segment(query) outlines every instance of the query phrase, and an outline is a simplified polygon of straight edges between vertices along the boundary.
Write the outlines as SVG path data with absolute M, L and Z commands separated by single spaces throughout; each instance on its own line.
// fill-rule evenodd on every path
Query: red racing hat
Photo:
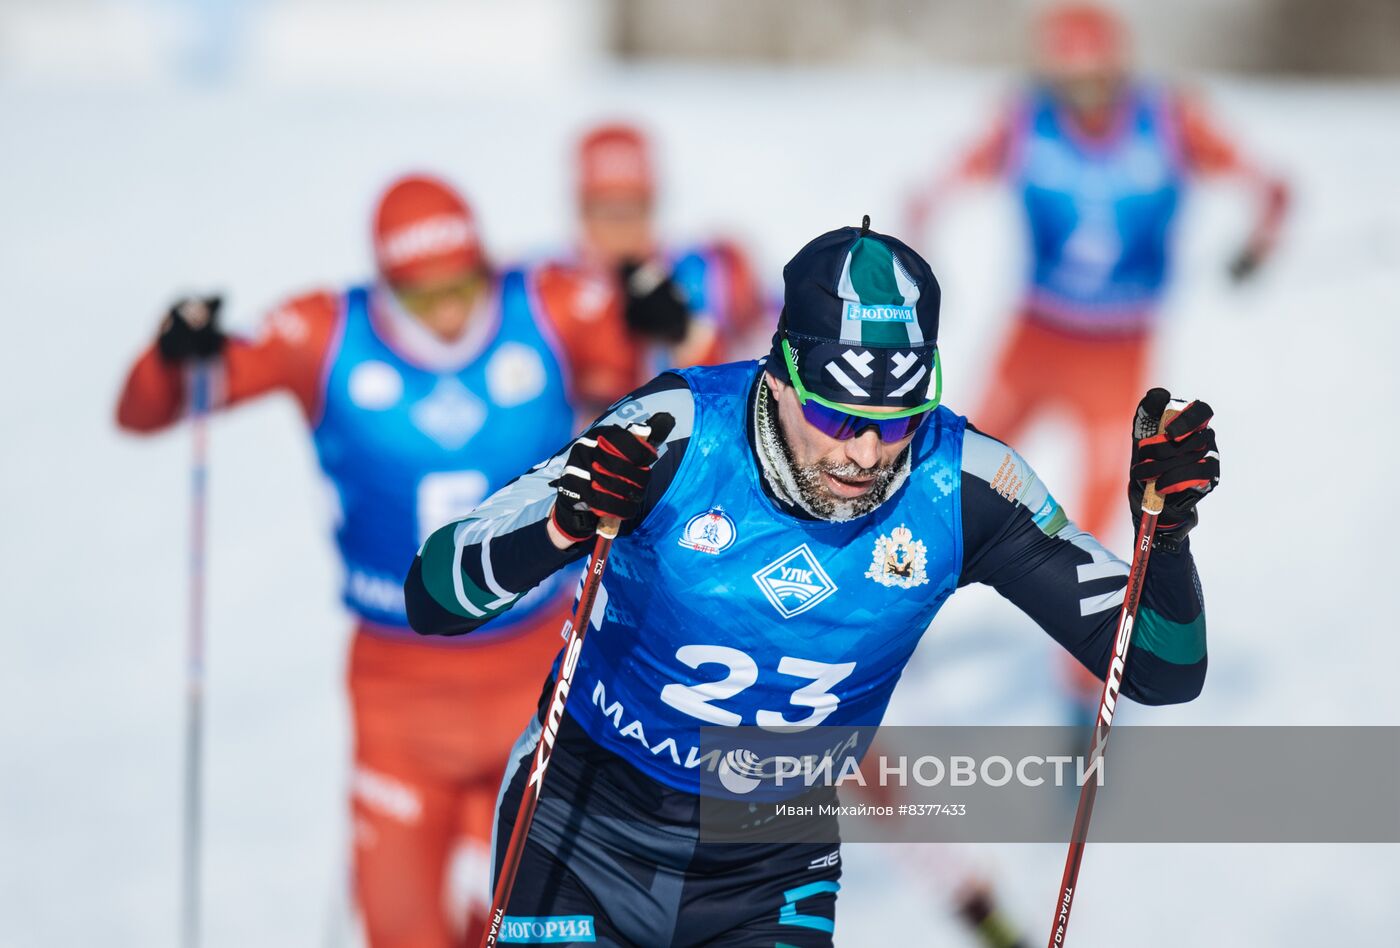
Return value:
M 1054 6 L 1045 11 L 1037 21 L 1035 32 L 1035 44 L 1038 63 L 1045 71 L 1058 74 L 1107 69 L 1121 69 L 1126 65 L 1128 40 L 1126 27 L 1118 15 L 1105 7 L 1085 2 L 1070 2 Z
M 612 123 L 593 128 L 580 140 L 577 151 L 577 181 L 578 195 L 581 200 L 603 195 L 633 196 L 648 199 L 652 198 L 655 183 L 649 144 L 642 131 L 628 124 Z
M 439 279 L 474 270 L 481 265 L 483 256 L 473 212 L 461 195 L 446 182 L 428 175 L 415 174 L 402 177 L 393 182 L 380 197 L 373 219 L 373 240 L 377 265 L 384 278 L 393 285 Z

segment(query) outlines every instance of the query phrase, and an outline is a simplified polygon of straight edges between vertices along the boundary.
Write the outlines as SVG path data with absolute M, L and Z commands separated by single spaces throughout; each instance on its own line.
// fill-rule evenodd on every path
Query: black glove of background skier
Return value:
M 590 429 L 572 445 L 562 475 L 549 483 L 558 490 L 551 517 L 557 530 L 576 544 L 594 536 L 600 516 L 611 516 L 623 520 L 634 518 L 639 514 L 652 467 L 658 456 L 657 446 L 663 443 L 674 427 L 674 417 L 661 411 L 652 415 L 645 423 L 651 428 L 646 438 L 615 423 Z
M 670 344 L 677 344 L 685 338 L 690 319 L 690 313 L 685 296 L 669 274 L 658 263 L 630 261 L 623 264 L 619 270 L 625 297 L 625 319 L 630 330 L 641 336 Z
M 1239 252 L 1232 257 L 1228 266 L 1228 272 L 1232 281 L 1238 284 L 1251 279 L 1271 255 L 1284 214 L 1290 202 L 1289 188 L 1283 180 L 1273 180 L 1268 182 L 1265 189 L 1263 215 L 1255 231 Z
M 206 359 L 218 355 L 224 348 L 227 338 L 219 326 L 219 313 L 222 303 L 221 296 L 187 297 L 179 300 L 169 309 L 162 323 L 157 341 L 158 352 L 167 363 L 180 364 L 193 359 Z
M 1263 263 L 1267 255 L 1265 251 L 1254 243 L 1250 243 L 1240 250 L 1231 260 L 1228 267 L 1228 271 L 1231 279 L 1234 283 L 1242 283 L 1252 278 Z
M 1156 491 L 1164 498 L 1164 508 L 1159 516 L 1154 546 L 1175 550 L 1198 521 L 1196 504 L 1218 484 L 1220 469 L 1214 430 L 1208 426 L 1214 413 L 1208 404 L 1198 401 L 1189 402 L 1162 432 L 1158 430 L 1161 416 L 1172 398 L 1167 390 L 1155 387 L 1142 398 L 1135 412 L 1132 455 L 1128 493 L 1134 524 L 1139 522 L 1146 482 L 1156 479 Z

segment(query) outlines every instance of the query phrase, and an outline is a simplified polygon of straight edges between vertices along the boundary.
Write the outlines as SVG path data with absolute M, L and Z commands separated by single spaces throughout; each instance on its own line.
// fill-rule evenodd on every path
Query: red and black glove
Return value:
M 226 344 L 227 338 L 218 321 L 223 298 L 216 295 L 208 297 L 184 297 L 173 304 L 162 322 L 157 340 L 157 348 L 163 360 L 173 366 L 192 360 L 208 359 L 218 355 Z
M 1199 522 L 1196 507 L 1201 498 L 1213 490 L 1219 481 L 1220 469 L 1215 433 L 1209 425 L 1214 413 L 1206 402 L 1192 401 L 1181 407 L 1180 413 L 1159 431 L 1161 416 L 1172 401 L 1168 390 L 1154 387 L 1143 398 L 1136 409 L 1128 495 L 1134 524 L 1140 520 L 1146 482 L 1155 481 L 1155 488 L 1165 504 L 1158 518 L 1154 548 L 1177 549 L 1187 534 Z
M 658 457 L 657 446 L 663 443 L 674 427 L 674 419 L 669 413 L 658 412 L 646 421 L 649 431 L 612 424 L 591 429 L 572 444 L 562 475 L 549 483 L 558 490 L 551 517 L 557 530 L 573 543 L 581 543 L 595 535 L 600 517 L 608 516 L 624 520 L 635 518 L 640 512 L 652 466 Z

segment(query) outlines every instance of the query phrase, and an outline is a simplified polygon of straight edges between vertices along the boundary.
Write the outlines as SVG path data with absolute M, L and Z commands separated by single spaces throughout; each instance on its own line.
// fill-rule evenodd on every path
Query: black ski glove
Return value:
M 1209 405 L 1200 401 L 1189 401 L 1163 431 L 1158 431 L 1161 416 L 1172 400 L 1166 389 L 1154 388 L 1145 395 L 1138 405 L 1134 420 L 1133 445 L 1128 494 L 1134 524 L 1139 523 L 1146 482 L 1156 480 L 1155 488 L 1165 503 L 1158 520 L 1153 548 L 1178 549 L 1187 534 L 1198 523 L 1197 502 L 1217 486 L 1220 468 L 1214 430 L 1208 426 L 1214 413 Z
M 690 313 L 685 295 L 662 266 L 654 262 L 628 261 L 619 268 L 625 297 L 625 318 L 630 330 L 641 336 L 671 344 L 677 344 L 685 338 L 690 319 Z
M 674 417 L 659 411 L 646 421 L 650 429 L 645 435 L 639 430 L 614 424 L 592 428 L 574 442 L 567 457 L 563 474 L 549 484 L 558 490 L 551 517 L 557 530 L 574 543 L 584 542 L 595 534 L 600 517 L 609 516 L 624 520 L 634 518 L 639 514 L 652 467 L 658 456 L 657 448 L 674 429 Z
M 1252 278 L 1264 261 L 1266 254 L 1262 249 L 1251 243 L 1242 248 L 1232 259 L 1228 267 L 1228 271 L 1232 281 L 1237 284 L 1242 283 Z
M 219 313 L 223 299 L 218 295 L 207 297 L 186 297 L 179 300 L 170 308 L 161 325 L 157 345 L 160 356 L 168 363 L 177 365 L 195 359 L 208 359 L 221 353 L 228 339 L 219 326 Z

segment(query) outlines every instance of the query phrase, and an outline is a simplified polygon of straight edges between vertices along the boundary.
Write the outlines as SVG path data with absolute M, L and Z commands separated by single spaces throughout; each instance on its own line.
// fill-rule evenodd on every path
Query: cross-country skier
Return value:
M 1119 424 L 1145 386 L 1158 316 L 1169 281 L 1174 222 L 1189 185 L 1197 178 L 1232 179 L 1257 194 L 1259 211 L 1252 232 L 1229 266 L 1236 281 L 1252 276 L 1275 247 L 1289 197 L 1284 181 L 1250 162 L 1210 118 L 1197 96 L 1138 79 L 1131 70 L 1126 26 L 1113 12 L 1088 2 L 1053 6 L 1040 17 L 1034 31 L 1036 78 L 1004 107 L 993 128 L 950 170 L 911 203 L 911 233 L 923 234 L 928 219 L 953 192 L 975 182 L 1003 179 L 1019 196 L 1029 236 L 1030 270 L 1022 301 L 971 418 L 985 432 L 1015 445 L 1048 410 L 1066 415 L 1081 432 L 1083 482 L 1070 511 L 1087 532 L 1106 537 L 1116 523 L 1120 486 L 1117 475 L 1127 455 Z M 1075 715 L 1091 714 L 1099 683 L 1069 665 L 1065 666 Z
M 940 289 L 926 262 L 897 239 L 847 227 L 809 242 L 784 268 L 784 311 L 767 360 L 667 372 L 625 399 L 571 445 L 485 502 L 472 515 L 431 535 L 413 564 L 405 588 L 411 623 L 425 634 L 482 634 L 514 601 L 585 554 L 602 515 L 623 519 L 553 751 L 506 919 L 506 934 L 552 931 L 561 943 L 625 945 L 831 945 L 840 866 L 830 846 L 704 843 L 698 839 L 700 728 L 707 725 L 876 725 L 923 630 L 950 594 L 967 583 L 988 583 L 1023 610 L 1097 676 L 1105 673 L 1128 567 L 1073 524 L 1018 453 L 940 405 L 941 371 L 937 347 Z M 1206 668 L 1203 609 L 1186 534 L 1197 523 L 1196 504 L 1217 482 L 1219 470 L 1208 405 L 1193 401 L 1163 434 L 1136 442 L 1127 480 L 1129 506 L 1139 506 L 1145 481 L 1154 478 L 1167 499 L 1122 693 L 1148 704 L 1190 701 L 1201 689 Z M 498 808 L 497 866 L 512 826 L 542 723 L 538 715 L 521 735 Z M 1159 417 L 1169 395 L 1155 388 L 1140 402 L 1138 424 Z M 667 437 L 654 449 L 626 427 L 642 421 Z
M 1131 70 L 1126 27 L 1112 11 L 1086 2 L 1053 6 L 1038 20 L 1034 33 L 1037 77 L 1003 109 L 993 128 L 955 166 L 912 202 L 912 234 L 922 234 L 928 217 L 952 191 L 971 183 L 999 179 L 1008 183 L 1020 199 L 1029 236 L 1030 272 L 1016 318 L 986 385 L 986 396 L 971 416 L 980 429 L 1013 444 L 1044 410 L 1064 410 L 1083 429 L 1085 486 L 1072 511 L 1083 528 L 1097 535 L 1116 523 L 1120 487 L 1117 476 L 1126 455 L 1119 424 L 1143 389 L 1149 368 L 1150 346 L 1169 276 L 1174 222 L 1189 184 L 1198 177 L 1232 178 L 1259 195 L 1259 213 L 1252 232 L 1229 266 L 1237 279 L 1252 275 L 1274 248 L 1287 205 L 1286 183 L 1246 159 L 1190 93 L 1140 80 Z
M 620 297 L 623 319 L 598 319 L 594 330 L 608 339 L 611 360 L 628 363 L 633 374 L 630 390 L 668 367 L 711 363 L 754 353 L 753 334 L 766 316 L 763 298 L 745 253 L 733 241 L 723 239 L 689 245 L 667 246 L 656 229 L 657 179 L 650 142 L 641 130 L 629 124 L 611 123 L 592 128 L 579 139 L 575 156 L 575 185 L 579 231 L 574 254 L 552 264 L 581 277 L 582 308 Z
M 155 431 L 178 421 L 184 408 L 188 367 L 197 359 L 216 359 L 224 408 L 276 392 L 291 393 L 307 421 L 322 470 L 334 487 L 338 506 L 336 538 L 345 570 L 344 601 L 356 619 L 347 672 L 355 735 L 352 793 L 356 895 L 371 946 L 436 948 L 479 940 L 480 929 L 458 942 L 466 914 L 450 918 L 443 905 L 447 869 L 458 845 L 474 847 L 483 894 L 495 793 L 521 718 L 531 714 L 566 611 L 569 590 L 548 581 L 480 637 L 432 641 L 412 634 L 405 611 L 401 584 L 415 551 L 431 530 L 468 511 L 576 431 L 569 395 L 569 365 L 607 366 L 608 352 L 595 351 L 588 324 L 570 310 L 575 293 L 567 275 L 498 270 L 486 262 L 472 210 L 450 186 L 430 176 L 408 176 L 392 184 L 377 203 L 373 237 L 379 278 L 367 285 L 302 295 L 272 310 L 256 340 L 225 335 L 218 321 L 218 300 L 185 300 L 167 314 L 156 341 L 136 362 L 120 398 L 118 422 L 129 431 Z M 615 376 L 622 389 L 596 388 L 595 397 L 617 398 L 631 387 L 630 377 Z M 487 575 L 483 587 L 509 598 Z

